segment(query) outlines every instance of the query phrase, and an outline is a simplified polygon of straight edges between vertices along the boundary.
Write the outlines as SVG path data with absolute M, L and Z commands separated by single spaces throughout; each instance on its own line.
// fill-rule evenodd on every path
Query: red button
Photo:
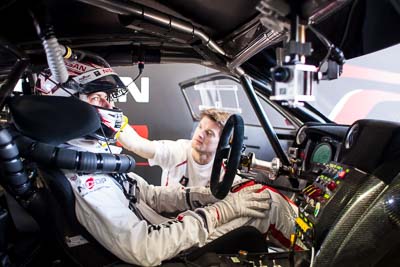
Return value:
M 343 179 L 345 177 L 346 173 L 345 171 L 340 171 L 338 174 L 339 178 Z
M 332 181 L 333 182 L 331 182 L 327 185 L 328 189 L 332 191 L 335 190 L 336 186 L 337 187 L 336 183 Z
M 309 197 L 313 198 L 314 199 L 321 195 L 322 194 L 322 190 L 318 188 L 316 188 L 315 191 L 313 191 L 310 195 L 309 193 Z

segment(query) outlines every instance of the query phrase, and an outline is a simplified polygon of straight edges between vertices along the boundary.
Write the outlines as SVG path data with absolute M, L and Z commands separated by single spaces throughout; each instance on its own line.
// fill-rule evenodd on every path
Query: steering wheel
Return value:
M 219 199 L 225 198 L 231 188 L 238 166 L 239 166 L 242 148 L 244 136 L 244 125 L 242 117 L 236 114 L 232 114 L 228 119 L 224 127 L 219 141 L 214 160 L 212 170 L 210 184 L 212 195 Z M 223 159 L 226 159 L 226 170 L 221 180 L 220 176 Z M 232 132 L 232 138 L 230 137 Z

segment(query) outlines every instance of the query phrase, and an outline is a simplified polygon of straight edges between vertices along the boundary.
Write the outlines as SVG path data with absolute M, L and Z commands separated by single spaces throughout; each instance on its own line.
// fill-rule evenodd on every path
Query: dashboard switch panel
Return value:
M 348 201 L 357 190 L 367 174 L 357 169 L 341 164 L 333 162 L 327 163 L 316 163 L 312 164 L 310 170 L 302 174 L 308 179 L 308 184 L 305 186 L 297 200 L 299 207 L 299 216 L 296 221 L 296 231 L 297 237 L 301 239 L 305 245 L 310 247 L 320 243 L 326 233 L 333 224 L 337 214 L 339 214 Z M 326 214 L 336 214 L 335 217 L 331 216 L 326 216 Z

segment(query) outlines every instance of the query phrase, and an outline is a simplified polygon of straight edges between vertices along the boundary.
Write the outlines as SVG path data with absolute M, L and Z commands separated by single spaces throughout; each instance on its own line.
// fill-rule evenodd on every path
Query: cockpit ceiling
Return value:
M 229 66 L 234 67 L 243 63 L 258 53 L 266 53 L 274 59 L 274 53 L 265 48 L 273 48 L 286 38 L 288 31 L 277 32 L 275 27 L 289 22 L 289 14 L 274 15 L 268 21 L 277 21 L 277 26 L 260 23 L 266 12 L 260 12 L 260 0 L 195 0 L 191 1 L 173 0 L 165 1 L 143 0 L 134 1 L 112 0 L 108 1 L 98 0 L 46 0 L 38 1 L 8 0 L 0 8 L 0 24 L 3 40 L 8 41 L 29 55 L 41 54 L 43 50 L 28 10 L 34 8 L 44 14 L 46 4 L 56 35 L 60 42 L 74 48 L 94 50 L 109 56 L 108 60 L 114 65 L 111 54 L 126 53 L 115 58 L 115 64 L 131 64 L 120 60 L 122 56 L 131 55 L 138 45 L 150 49 L 161 55 L 168 55 L 170 59 L 188 58 L 225 66 L 226 61 L 238 60 Z M 363 1 L 352 0 L 340 1 L 320 0 L 298 1 L 299 13 L 304 23 L 311 20 L 315 23 L 315 27 L 333 43 L 341 48 L 347 59 L 389 46 L 400 41 L 400 34 L 392 31 L 388 25 L 395 25 L 400 17 L 392 2 L 367 0 Z M 316 62 L 324 57 L 327 48 L 312 34 L 308 32 L 307 40 L 313 43 L 314 52 L 310 60 Z M 282 6 L 287 6 L 289 1 L 272 0 L 268 2 L 274 10 L 285 10 Z

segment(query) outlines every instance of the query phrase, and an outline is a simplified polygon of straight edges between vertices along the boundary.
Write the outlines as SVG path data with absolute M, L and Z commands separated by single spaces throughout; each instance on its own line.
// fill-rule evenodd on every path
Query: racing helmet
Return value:
M 105 60 L 95 57 L 86 57 L 84 59 L 78 60 L 65 59 L 64 61 L 69 75 L 68 81 L 62 84 L 56 82 L 52 77 L 50 69 L 45 69 L 38 74 L 35 86 L 35 93 L 43 95 L 59 96 L 72 97 L 76 97 L 84 101 L 86 100 L 88 95 L 98 92 L 105 92 L 110 102 L 127 93 L 128 90 L 118 75 L 113 70 Z M 116 141 L 116 135 L 123 125 L 124 121 L 123 111 L 116 107 L 108 108 L 95 106 L 100 116 L 102 127 L 90 136 L 103 141 L 112 142 Z

